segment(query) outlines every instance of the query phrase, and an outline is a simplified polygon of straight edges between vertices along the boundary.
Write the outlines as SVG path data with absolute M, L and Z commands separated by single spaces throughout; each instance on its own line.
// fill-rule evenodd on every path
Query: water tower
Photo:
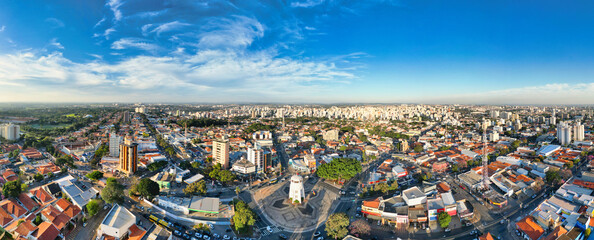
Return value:
M 293 175 L 291 178 L 289 197 L 290 201 L 293 203 L 302 203 L 303 200 L 305 196 L 303 184 L 303 177 L 302 177 L 298 175 Z

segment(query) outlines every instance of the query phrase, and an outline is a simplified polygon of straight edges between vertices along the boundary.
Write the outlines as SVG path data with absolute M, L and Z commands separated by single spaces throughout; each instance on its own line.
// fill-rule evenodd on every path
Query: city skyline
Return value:
M 137 1 L 112 0 L 87 2 L 67 1 L 52 3 L 40 1 L 13 1 L 0 3 L 0 102 L 115 102 L 328 103 L 417 103 L 508 104 L 594 104 L 593 70 L 589 67 L 594 61 L 594 33 L 585 30 L 594 22 L 593 2 L 579 1 L 571 5 L 545 2 L 537 4 L 509 2 L 490 3 L 466 1 L 456 1 L 445 3 L 430 1 L 346 1 L 316 0 L 251 2 L 213 1 Z

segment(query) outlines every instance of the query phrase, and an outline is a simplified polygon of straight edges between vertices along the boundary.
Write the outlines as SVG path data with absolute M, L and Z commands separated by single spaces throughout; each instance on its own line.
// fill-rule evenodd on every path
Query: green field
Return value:
M 31 124 L 30 126 L 33 128 L 42 129 L 46 129 L 44 130 L 59 128 L 69 127 L 72 124 L 63 124 L 49 125 Z

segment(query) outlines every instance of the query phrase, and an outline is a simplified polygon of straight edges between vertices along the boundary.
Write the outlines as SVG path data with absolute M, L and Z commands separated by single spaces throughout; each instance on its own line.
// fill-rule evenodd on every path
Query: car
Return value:
M 500 222 L 500 224 L 504 224 L 505 223 L 505 219 L 502 219 Z
M 190 239 L 190 237 L 187 233 L 183 233 L 183 238 L 186 239 Z
M 321 232 L 320 231 L 316 231 L 313 235 L 315 237 L 317 237 L 321 235 Z
M 452 231 L 451 230 L 450 228 L 447 228 L 443 231 L 448 232 Z
M 315 240 L 324 240 L 324 237 L 319 237 Z
M 532 199 L 534 199 L 538 196 L 535 194 L 533 196 L 532 194 Z
M 83 225 L 83 227 L 86 227 L 87 226 L 87 222 L 84 222 Z
M 230 236 L 226 235 L 224 235 L 223 238 L 225 240 L 230 240 L 231 239 Z
M 181 236 L 181 232 L 177 230 L 174 230 L 173 234 L 176 236 Z
M 354 216 L 357 218 L 360 218 L 361 216 L 362 215 L 358 213 Z
M 380 226 L 381 225 L 381 221 L 378 220 L 378 221 L 377 225 Z
M 202 238 L 202 234 L 199 232 L 197 232 L 193 235 L 197 238 Z
M 473 225 L 471 224 L 473 223 L 468 222 L 464 225 L 469 226 Z
M 206 235 L 203 235 L 203 239 L 206 240 L 210 240 L 210 236 Z
M 272 233 L 273 231 L 271 227 L 269 226 L 267 226 L 266 229 L 268 232 Z
M 281 239 L 288 239 L 288 237 L 286 235 L 282 234 L 280 234 L 279 237 Z
M 211 224 L 209 223 L 208 225 L 211 230 L 215 228 L 214 227 L 213 224 Z

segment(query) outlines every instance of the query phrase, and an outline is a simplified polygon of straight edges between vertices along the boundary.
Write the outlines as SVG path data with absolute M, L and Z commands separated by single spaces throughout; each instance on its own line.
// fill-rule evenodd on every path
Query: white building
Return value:
M 272 133 L 269 131 L 257 131 L 252 134 L 252 138 L 255 140 L 268 140 L 272 139 Z
M 572 129 L 568 123 L 566 122 L 562 122 L 557 125 L 557 137 L 561 145 L 567 145 L 571 142 L 572 138 L 571 133 L 572 135 Z
M 417 187 L 414 187 L 407 189 L 402 192 L 402 196 L 403 200 L 407 203 L 408 206 L 413 206 L 426 203 L 427 201 L 427 196 Z
M 265 149 L 258 147 L 248 147 L 247 150 L 247 161 L 251 162 L 255 167 L 257 172 L 260 173 L 264 173 L 267 168 L 272 166 L 271 152 Z
M 297 201 L 301 204 L 305 197 L 305 196 L 303 184 L 303 177 L 302 177 L 298 175 L 293 175 L 291 178 L 290 188 L 289 195 L 289 199 L 293 202 Z
M 0 136 L 1 136 L 6 139 L 11 141 L 19 139 L 20 135 L 20 127 L 19 125 L 15 125 L 11 123 L 6 124 L 0 125 Z
M 228 169 L 229 165 L 229 143 L 228 138 L 224 137 L 221 139 L 217 139 L 213 141 L 212 153 L 213 157 L 215 163 L 219 163 L 223 169 Z
M 109 144 L 109 156 L 114 157 L 119 157 L 119 152 L 120 146 L 119 148 L 121 141 L 122 143 L 122 137 L 114 133 L 110 133 Z
M 145 113 L 146 110 L 145 107 L 136 107 L 135 110 L 136 113 Z
M 99 227 L 97 235 L 100 236 L 105 235 L 113 237 L 117 240 L 125 238 L 128 233 L 128 231 L 136 222 L 136 216 L 132 214 L 129 210 L 116 204 L 114 206 L 106 216 Z
M 573 127 L 573 136 L 574 136 L 573 140 L 576 141 L 583 141 L 584 139 L 584 134 L 585 130 L 584 129 L 584 125 L 583 125 L 579 122 L 577 122 Z
M 246 175 L 255 173 L 256 171 L 256 166 L 251 162 L 245 159 L 241 159 L 241 160 L 234 163 L 232 167 L 232 171 L 242 174 Z

